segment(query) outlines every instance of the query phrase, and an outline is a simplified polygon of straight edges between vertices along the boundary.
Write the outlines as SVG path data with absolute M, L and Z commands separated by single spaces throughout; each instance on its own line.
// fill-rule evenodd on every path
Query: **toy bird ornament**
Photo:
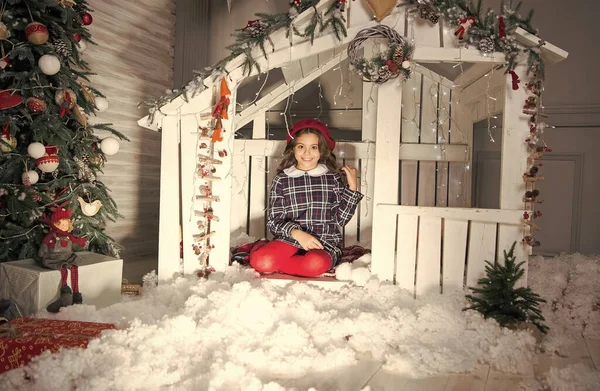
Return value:
M 98 213 L 99 210 L 102 205 L 101 201 L 100 200 L 96 200 L 90 203 L 86 203 L 81 197 L 77 197 L 80 204 L 82 212 L 87 216 L 93 216 Z

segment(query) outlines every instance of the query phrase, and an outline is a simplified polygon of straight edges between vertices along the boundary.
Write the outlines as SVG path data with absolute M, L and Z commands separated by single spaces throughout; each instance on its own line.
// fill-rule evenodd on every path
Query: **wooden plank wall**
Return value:
M 139 127 L 136 121 L 148 113 L 137 107 L 138 102 L 150 96 L 161 96 L 173 83 L 173 59 L 175 35 L 175 0 L 142 0 L 134 2 L 127 2 L 112 0 L 89 0 L 89 7 L 95 11 L 93 15 L 94 21 L 89 27 L 93 39 L 98 45 L 89 45 L 83 56 L 97 75 L 91 77 L 91 84 L 105 95 L 109 102 L 108 110 L 89 119 L 91 123 L 112 123 L 114 127 L 132 140 L 121 144 L 120 152 L 109 158 L 100 179 L 109 187 L 121 213 L 125 218 L 108 224 L 107 233 L 126 248 L 121 255 L 125 261 L 133 258 L 157 254 L 158 236 L 159 192 L 161 134 Z

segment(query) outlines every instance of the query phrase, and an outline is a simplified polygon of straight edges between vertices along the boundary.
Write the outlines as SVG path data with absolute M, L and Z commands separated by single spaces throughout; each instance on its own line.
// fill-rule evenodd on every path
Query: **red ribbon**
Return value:
M 514 90 L 518 90 L 519 88 L 520 79 L 519 78 L 517 74 L 513 71 L 509 71 L 510 76 L 511 74 L 512 80 L 512 89 Z
M 12 138 L 9 130 L 9 124 L 4 124 L 2 127 L 2 136 L 4 136 L 8 139 Z
M 505 23 L 503 17 L 500 17 L 499 20 L 499 38 L 501 39 L 506 37 L 506 28 Z

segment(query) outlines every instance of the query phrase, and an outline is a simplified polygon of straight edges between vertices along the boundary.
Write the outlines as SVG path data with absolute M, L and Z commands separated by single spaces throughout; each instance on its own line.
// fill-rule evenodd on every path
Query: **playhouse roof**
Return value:
M 269 70 L 285 66 L 284 75 L 285 80 L 273 90 L 250 107 L 237 114 L 235 124 L 238 129 L 252 120 L 256 114 L 269 108 L 287 98 L 292 92 L 298 90 L 335 66 L 347 57 L 346 48 L 360 30 L 378 25 L 375 20 L 354 18 L 347 29 L 347 35 L 339 41 L 332 31 L 319 36 L 312 42 L 307 38 L 292 43 L 283 28 L 274 32 L 269 36 L 273 49 L 267 58 L 257 46 L 251 53 L 263 72 Z M 506 62 L 504 54 L 496 52 L 492 55 L 485 55 L 475 48 L 449 47 L 434 47 L 420 44 L 417 40 L 412 60 L 415 63 L 471 63 L 475 64 L 454 81 L 441 77 L 438 81 L 451 87 L 457 83 L 464 87 L 473 83 L 486 74 L 493 67 Z M 153 116 L 146 116 L 138 121 L 139 125 L 152 130 L 159 130 L 160 119 L 162 115 L 178 112 L 188 114 L 210 111 L 210 107 L 200 108 L 194 102 L 194 95 L 185 100 L 181 95 L 160 106 L 159 113 Z M 514 35 L 518 43 L 525 48 L 537 46 L 544 61 L 548 64 L 557 63 L 567 58 L 568 53 L 519 27 L 515 30 Z M 225 70 L 231 79 L 240 80 L 245 76 L 257 75 L 257 71 L 252 69 L 249 75 L 243 68 L 245 55 L 241 54 L 226 64 Z M 214 94 L 215 76 L 211 75 L 202 80 L 197 80 L 189 83 L 208 87 L 197 95 Z M 296 26 L 308 23 L 316 11 L 311 7 L 293 20 Z M 315 7 L 318 13 L 328 8 L 334 0 L 323 0 Z M 417 65 L 417 72 L 430 71 Z M 420 26 L 415 26 L 415 38 L 419 33 Z M 382 21 L 382 24 L 391 23 L 389 17 Z M 402 11 L 398 9 L 391 16 Z

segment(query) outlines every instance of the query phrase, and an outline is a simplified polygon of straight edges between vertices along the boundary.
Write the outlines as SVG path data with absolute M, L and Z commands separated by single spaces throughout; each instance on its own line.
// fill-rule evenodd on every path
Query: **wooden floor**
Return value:
M 600 341 L 582 341 L 573 344 L 564 355 L 567 357 L 555 357 L 539 356 L 538 363 L 531 374 L 524 376 L 503 373 L 495 370 L 486 365 L 479 365 L 474 371 L 464 374 L 455 374 L 416 379 L 390 373 L 383 370 L 381 362 L 374 361 L 367 358 L 360 359 L 356 365 L 340 369 L 333 373 L 325 373 L 317 377 L 308 375 L 306 379 L 278 380 L 283 387 L 305 390 L 311 387 L 324 391 L 441 391 L 514 391 L 521 390 L 521 384 L 533 385 L 536 379 L 543 379 L 545 373 L 551 368 L 562 368 L 574 364 L 582 364 L 599 372 L 600 367 Z
M 308 376 L 302 379 L 280 379 L 275 381 L 287 388 L 295 388 L 299 390 L 306 390 L 312 387 L 321 391 L 466 391 L 516 391 L 521 389 L 519 385 L 524 382 L 533 384 L 535 378 L 540 379 L 551 368 L 563 368 L 569 365 L 580 363 L 597 371 L 600 371 L 600 341 L 590 340 L 583 340 L 573 344 L 562 356 L 540 356 L 532 374 L 525 376 L 520 376 L 498 372 L 487 365 L 480 365 L 473 372 L 465 374 L 454 374 L 443 376 L 437 376 L 421 379 L 412 379 L 408 377 L 389 373 L 382 369 L 382 363 L 365 357 L 359 357 L 356 365 L 321 374 Z M 157 270 L 157 261 L 155 257 L 148 257 L 124 262 L 123 277 L 132 282 L 141 283 L 143 276 L 153 270 Z M 266 278 L 286 282 L 277 275 L 272 275 Z M 323 285 L 337 285 L 335 280 L 328 279 Z

